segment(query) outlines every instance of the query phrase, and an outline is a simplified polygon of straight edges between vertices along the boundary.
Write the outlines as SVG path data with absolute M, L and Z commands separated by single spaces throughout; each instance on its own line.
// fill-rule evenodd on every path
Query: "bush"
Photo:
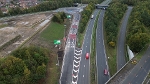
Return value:
M 150 7 L 148 7 L 150 3 L 150 2 L 146 0 L 138 3 L 137 3 L 133 9 L 132 14 L 131 12 L 131 17 L 129 21 L 131 21 L 128 23 L 130 23 L 129 25 L 127 37 L 127 42 L 129 46 L 133 52 L 139 52 L 149 41 L 149 37 L 150 39 L 149 34 L 150 30 L 149 26 L 150 28 L 149 20 L 150 22 L 150 16 L 149 11 L 150 13 Z
M 127 5 L 125 5 L 116 0 L 117 1 L 113 1 L 108 8 L 106 12 L 106 14 L 104 18 L 105 23 L 104 26 L 106 33 L 106 39 L 107 43 L 111 46 L 115 46 L 117 38 L 118 30 L 119 30 L 118 27 L 123 16 L 127 8 Z

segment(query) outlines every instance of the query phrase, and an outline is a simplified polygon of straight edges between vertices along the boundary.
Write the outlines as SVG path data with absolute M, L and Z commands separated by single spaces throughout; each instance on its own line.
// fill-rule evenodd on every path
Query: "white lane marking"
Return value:
M 82 50 L 77 51 L 79 50 L 75 50 L 75 52 L 81 52 Z
M 83 76 L 84 78 L 84 75 Z
M 80 55 L 82 53 L 77 54 L 76 52 L 75 55 Z
M 72 84 L 77 84 L 77 80 L 76 82 L 72 81 Z
M 85 68 L 85 65 L 84 66 Z
M 75 64 L 74 67 L 79 67 L 79 65 L 76 66 Z
M 73 69 L 74 72 L 78 72 L 78 70 L 75 70 Z
M 75 78 L 77 78 L 77 76 L 72 76 Z
M 82 57 L 77 57 L 73 56 L 77 59 L 80 59 Z
M 81 61 L 78 61 L 74 60 L 75 63 L 79 63 Z

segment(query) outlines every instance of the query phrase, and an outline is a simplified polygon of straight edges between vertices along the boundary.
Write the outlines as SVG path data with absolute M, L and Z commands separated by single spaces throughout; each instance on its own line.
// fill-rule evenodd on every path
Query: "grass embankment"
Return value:
M 136 59 L 138 62 L 140 60 L 148 48 L 150 43 L 150 42 L 144 47 L 143 48 L 139 53 L 135 54 L 135 58 L 133 59 Z
M 47 76 L 46 79 L 45 84 L 59 84 L 59 79 L 60 73 L 59 66 L 55 65 L 57 64 L 57 59 L 56 61 L 57 57 L 54 53 L 52 56 L 52 53 L 48 64 L 47 72 Z
M 65 28 L 63 24 L 59 24 L 54 22 L 51 22 L 47 28 L 40 34 L 40 38 L 41 37 L 45 40 L 52 43 L 54 40 L 59 40 L 63 38 L 64 36 L 64 30 Z M 45 80 L 46 84 L 58 84 L 59 83 L 60 69 L 59 71 L 60 67 L 59 69 L 60 66 L 56 66 L 57 62 L 57 54 L 52 54 L 54 55 L 51 55 L 48 66 L 47 70 L 47 74 L 46 81 Z
M 3 28 L 9 25 L 5 24 L 2 24 L 1 26 L 0 24 L 0 28 Z
M 104 35 L 105 39 L 106 53 L 108 57 L 108 63 L 109 67 L 110 75 L 111 76 L 117 72 L 117 59 L 116 61 L 117 57 L 117 46 L 116 46 L 118 38 L 117 37 L 117 36 L 119 32 L 119 26 L 122 19 L 124 15 L 126 10 L 127 10 L 127 5 L 123 4 L 118 0 L 115 3 L 115 1 L 109 5 L 105 14 L 104 21 Z M 120 15 L 115 15 L 118 14 Z
M 92 43 L 91 50 L 90 63 L 90 76 L 91 74 L 90 78 L 91 82 L 90 84 L 97 84 L 97 77 L 96 73 L 97 75 L 96 62 L 96 48 L 95 50 L 96 44 L 96 33 L 97 23 L 100 12 L 99 12 L 96 18 L 96 20 L 94 24 L 94 27 L 92 35 Z
M 78 42 L 77 46 L 81 48 L 82 47 L 83 39 L 84 41 L 84 36 L 86 31 L 83 32 L 85 33 L 78 33 Z
M 106 52 L 108 59 L 108 64 L 110 73 L 110 77 L 111 76 L 116 73 L 117 69 L 117 65 L 116 63 L 117 59 L 116 61 L 117 53 L 117 48 L 115 47 L 113 48 L 108 45 L 107 44 L 105 41 Z M 106 38 L 105 37 L 105 39 L 106 39 Z
M 63 24 L 60 24 L 55 22 L 51 22 L 49 26 L 42 32 L 40 36 L 50 42 L 53 42 L 54 40 L 58 40 L 63 38 L 64 36 L 64 30 L 65 28 Z

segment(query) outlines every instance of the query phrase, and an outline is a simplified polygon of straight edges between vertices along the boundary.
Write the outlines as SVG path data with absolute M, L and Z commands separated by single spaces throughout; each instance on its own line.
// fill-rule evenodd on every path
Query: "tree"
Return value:
M 37 67 L 36 74 L 41 78 L 43 78 L 44 77 L 46 72 L 46 68 L 45 64 L 41 64 L 43 65 Z
M 12 56 L 8 56 L 8 57 L 4 59 L 2 63 L 0 64 L 0 68 L 1 72 L 0 72 L 2 75 L 1 76 L 3 77 L 0 77 L 1 83 L 3 80 L 3 83 L 8 83 L 6 84 L 11 83 L 13 84 L 20 83 L 20 81 L 22 77 L 24 74 L 23 75 L 24 71 L 24 70 L 26 66 L 24 62 L 22 62 L 24 61 L 20 59 Z
M 0 9 L 0 17 L 3 17 L 4 16 L 2 11 Z
M 137 33 L 133 35 L 129 38 L 128 43 L 128 44 L 133 52 L 138 52 L 148 43 L 150 38 L 149 38 L 148 34 L 144 33 Z

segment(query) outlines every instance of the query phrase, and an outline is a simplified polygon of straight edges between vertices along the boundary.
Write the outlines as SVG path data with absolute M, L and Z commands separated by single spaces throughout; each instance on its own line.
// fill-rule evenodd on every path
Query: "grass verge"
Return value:
M 117 65 L 116 63 L 117 59 L 116 61 L 117 53 L 117 48 L 115 46 L 114 48 L 109 46 L 105 41 L 106 52 L 108 59 L 108 63 L 110 74 L 110 76 L 114 75 L 117 71 Z M 106 39 L 106 38 L 105 37 L 105 39 Z
M 77 45 L 80 49 L 82 46 L 82 45 L 85 33 L 85 30 L 84 33 L 78 33 L 78 43 Z
M 92 45 L 91 50 L 90 63 L 90 76 L 91 74 L 90 78 L 91 82 L 90 80 L 91 83 L 89 84 L 97 84 L 97 77 L 96 73 L 97 75 L 96 62 L 96 48 L 95 50 L 96 42 L 96 33 L 97 23 L 99 16 L 100 12 L 99 12 L 96 18 L 96 20 L 94 24 L 94 27 L 92 35 Z
M 63 24 L 60 24 L 55 22 L 51 22 L 49 26 L 42 32 L 40 36 L 50 42 L 53 42 L 54 40 L 58 40 L 63 38 L 64 36 L 64 30 L 65 28 Z
M 8 26 L 7 24 L 2 24 L 1 26 L 0 24 L 0 28 L 2 28 Z
M 51 22 L 47 28 L 42 32 L 41 31 L 40 38 L 41 38 L 48 42 L 52 43 L 54 40 L 59 40 L 63 38 L 64 37 L 65 29 L 64 24 L 54 23 L 56 22 Z M 47 76 L 45 80 L 45 84 L 58 84 L 59 82 L 60 73 L 61 69 L 60 71 L 61 63 L 60 66 L 55 65 L 57 64 L 57 50 L 52 50 L 50 57 L 50 59 L 48 65 L 47 72 Z
M 54 54 L 55 55 L 51 54 L 49 63 L 48 64 L 47 72 L 46 83 L 44 84 L 58 84 L 59 82 L 59 74 L 60 76 L 59 66 L 56 66 L 57 62 L 57 56 Z

